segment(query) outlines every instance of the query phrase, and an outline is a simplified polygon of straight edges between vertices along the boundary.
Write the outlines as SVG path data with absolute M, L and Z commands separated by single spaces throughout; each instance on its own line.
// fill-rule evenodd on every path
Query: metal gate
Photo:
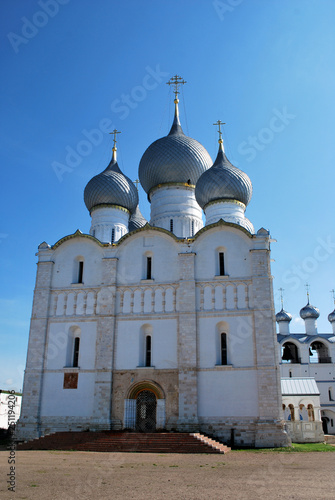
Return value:
M 153 392 L 146 390 L 141 391 L 136 400 L 136 430 L 140 432 L 154 432 L 156 429 L 156 414 L 157 402 L 155 394 Z

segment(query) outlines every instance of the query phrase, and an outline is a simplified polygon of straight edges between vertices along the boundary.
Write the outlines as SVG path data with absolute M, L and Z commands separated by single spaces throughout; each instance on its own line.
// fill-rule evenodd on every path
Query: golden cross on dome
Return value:
M 213 124 L 214 126 L 218 125 L 219 141 L 220 142 L 222 142 L 222 136 L 221 125 L 225 125 L 227 123 L 225 123 L 220 120 L 219 120 L 214 124 Z
M 279 288 L 281 298 L 281 302 L 282 308 L 283 310 L 283 293 L 284 289 L 283 288 Z
M 173 76 L 175 77 L 169 78 L 171 79 L 167 82 L 165 82 L 169 85 L 173 85 L 175 86 L 174 88 L 175 98 L 177 101 L 179 92 L 178 89 L 178 85 L 182 85 L 186 83 L 187 83 L 183 78 L 177 75 Z
M 116 138 L 116 134 L 120 134 L 121 132 L 116 130 L 115 128 L 113 131 L 108 134 L 112 135 L 112 134 L 114 135 L 113 142 L 113 151 L 117 150 L 116 149 L 116 142 L 117 142 Z

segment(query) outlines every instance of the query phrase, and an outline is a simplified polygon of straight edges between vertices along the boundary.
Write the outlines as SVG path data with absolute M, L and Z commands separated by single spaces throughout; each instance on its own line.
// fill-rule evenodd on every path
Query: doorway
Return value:
M 136 430 L 139 432 L 156 432 L 156 426 L 157 402 L 156 395 L 152 391 L 148 390 L 142 390 L 138 395 L 136 399 Z

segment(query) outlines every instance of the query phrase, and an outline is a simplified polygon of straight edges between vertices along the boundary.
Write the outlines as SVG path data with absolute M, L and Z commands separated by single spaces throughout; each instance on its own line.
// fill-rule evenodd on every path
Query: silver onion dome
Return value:
M 276 322 L 289 322 L 292 320 L 292 316 L 291 314 L 287 312 L 282 308 L 276 315 Z
M 111 162 L 105 170 L 91 179 L 86 186 L 84 192 L 84 197 L 85 205 L 90 212 L 94 207 L 107 204 L 120 206 L 127 209 L 132 213 L 135 211 L 138 203 L 138 195 L 137 190 L 133 182 L 121 172 L 116 160 L 116 152 L 113 148 L 113 156 Z
M 218 154 L 213 166 L 203 173 L 196 184 L 195 196 L 199 205 L 203 208 L 209 203 L 216 200 L 236 200 L 241 202 L 245 205 L 249 204 L 252 194 L 252 184 L 250 179 L 247 174 L 231 164 L 227 158 L 224 151 L 222 141 L 219 141 L 220 144 Z
M 135 210 L 132 214 L 129 220 L 129 226 L 128 224 L 129 232 L 130 232 L 140 228 L 146 225 L 148 221 L 144 218 L 139 208 L 139 206 L 137 206 Z
M 335 308 L 328 316 L 328 321 L 331 323 L 335 322 Z
M 300 317 L 305 320 L 306 319 L 312 318 L 313 319 L 317 319 L 320 315 L 319 309 L 314 306 L 309 304 L 309 301 L 306 306 L 303 307 L 300 311 Z
M 178 101 L 176 98 L 175 103 L 175 115 L 173 124 L 169 133 L 166 137 L 160 138 L 150 145 L 144 153 L 139 164 L 139 178 L 142 186 L 147 194 L 155 187 L 160 184 L 173 183 L 182 183 L 195 185 L 202 173 L 208 169 L 212 164 L 212 160 L 206 149 L 197 141 L 185 135 L 180 124 L 178 109 Z

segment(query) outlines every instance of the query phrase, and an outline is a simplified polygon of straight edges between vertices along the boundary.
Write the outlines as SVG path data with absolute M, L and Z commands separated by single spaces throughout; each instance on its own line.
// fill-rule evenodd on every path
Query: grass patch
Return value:
M 274 453 L 272 452 L 278 453 L 285 452 L 283 453 L 306 452 L 335 452 L 335 447 L 328 444 L 322 443 L 306 443 L 302 444 L 298 443 L 292 443 L 291 447 L 266 448 L 237 448 L 231 451 L 245 451 L 257 453 Z

